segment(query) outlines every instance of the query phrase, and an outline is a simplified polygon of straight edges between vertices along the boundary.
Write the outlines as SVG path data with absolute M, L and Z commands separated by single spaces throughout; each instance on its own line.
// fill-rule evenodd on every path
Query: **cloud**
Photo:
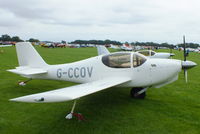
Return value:
M 140 15 L 136 10 L 134 14 L 132 11 L 130 5 L 124 4 L 124 2 L 118 0 L 110 2 L 106 2 L 106 4 L 104 4 L 104 2 L 97 0 L 84 0 L 86 1 L 82 2 L 79 0 L 71 0 L 67 1 L 59 0 L 56 1 L 52 0 L 48 0 L 50 1 L 45 0 L 41 2 L 36 0 L 23 0 L 9 1 L 1 0 L 1 4 L 0 7 L 7 10 L 12 13 L 17 17 L 33 21 L 38 21 L 42 23 L 56 24 L 61 25 L 78 26 L 78 25 L 82 26 L 89 25 L 99 25 L 122 24 L 131 24 L 143 22 L 149 20 L 148 16 Z M 120 6 L 124 6 L 123 5 L 127 7 L 126 10 Z M 131 2 L 129 1 L 125 0 L 129 3 Z
M 3 9 L 7 10 L 7 11 L 12 13 L 16 16 L 20 18 L 31 19 L 45 19 L 49 17 L 49 14 L 51 14 L 51 10 L 49 9 L 44 8 L 39 5 L 42 4 L 38 1 L 30 0 L 26 1 L 28 0 L 20 0 L 10 1 L 4 0 L 0 0 L 0 8 Z
M 9 27 L 7 28 L 12 27 L 10 28 L 17 26 L 18 26 L 23 23 L 22 22 L 22 21 L 15 16 L 12 12 L 9 12 L 5 10 L 0 9 L 0 16 L 1 14 L 0 23 L 0 27 Z
M 198 30 L 200 20 L 200 16 L 198 13 L 200 10 L 198 6 L 200 3 L 198 0 L 155 0 L 139 0 L 141 1 L 133 0 L 66 0 L 18 0 L 11 1 L 7 0 L 0 0 L 0 12 L 1 16 L 0 27 L 1 32 L 12 33 L 18 34 L 26 37 L 32 35 L 45 40 L 61 40 L 66 38 L 66 40 L 73 40 L 78 38 L 87 39 L 95 38 L 102 39 L 110 38 L 111 39 L 125 41 L 153 41 L 162 42 L 177 43 L 183 34 L 189 35 L 192 41 L 199 42 L 198 35 L 200 30 Z M 21 27 L 20 32 L 17 28 Z

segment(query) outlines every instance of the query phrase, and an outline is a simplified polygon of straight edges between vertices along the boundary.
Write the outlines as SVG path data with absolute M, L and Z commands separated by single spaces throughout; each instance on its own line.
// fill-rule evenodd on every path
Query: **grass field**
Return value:
M 188 77 L 189 81 L 187 85 L 185 83 L 182 71 L 179 76 L 179 80 L 171 84 L 158 89 L 150 88 L 147 92 L 147 96 L 145 100 L 140 100 L 132 99 L 129 94 L 131 88 L 112 88 L 81 98 L 78 102 L 75 111 L 81 113 L 85 116 L 86 121 L 79 122 L 75 119 L 70 120 L 66 120 L 65 117 L 71 109 L 73 103 L 72 101 L 60 103 L 42 104 L 19 103 L 15 102 L 8 102 L 9 99 L 25 95 L 42 92 L 55 89 L 74 85 L 74 83 L 60 81 L 40 80 L 34 80 L 30 82 L 26 86 L 22 87 L 17 84 L 18 80 L 27 80 L 17 75 L 6 71 L 7 69 L 11 69 L 18 66 L 16 54 L 14 47 L 7 47 L 5 48 L 0 48 L 5 52 L 0 54 L 0 134 L 62 134 L 142 134 L 199 134 L 200 132 L 200 66 L 198 66 L 188 71 Z M 96 48 L 63 48 L 50 49 L 37 47 L 37 49 L 41 55 L 48 64 L 54 64 L 67 63 L 83 59 L 97 55 Z M 200 55 L 196 53 L 190 53 L 188 59 L 193 61 L 200 65 Z M 181 59 L 183 54 L 180 52 L 174 50 L 173 52 L 177 55 L 173 58 Z

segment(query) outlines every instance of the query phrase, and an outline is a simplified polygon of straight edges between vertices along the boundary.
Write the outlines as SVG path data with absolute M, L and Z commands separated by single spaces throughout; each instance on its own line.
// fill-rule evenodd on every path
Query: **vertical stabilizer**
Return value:
M 41 67 L 47 66 L 49 64 L 46 64 L 46 63 L 35 49 L 30 42 L 20 42 L 16 44 L 17 57 L 18 59 L 19 66 L 23 66 L 36 67 L 36 68 Z
M 97 45 L 98 56 L 99 55 L 103 55 L 110 54 L 110 53 L 106 47 L 104 46 Z

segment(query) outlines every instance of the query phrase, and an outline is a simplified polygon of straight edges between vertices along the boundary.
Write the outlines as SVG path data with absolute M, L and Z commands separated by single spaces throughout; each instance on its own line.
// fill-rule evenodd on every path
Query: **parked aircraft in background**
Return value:
M 123 44 L 121 47 L 122 50 L 128 51 L 132 51 L 133 49 L 131 45 L 127 44 Z
M 67 64 L 53 65 L 48 65 L 37 52 L 31 44 L 27 42 L 16 43 L 16 48 L 19 65 L 16 69 L 7 70 L 9 71 L 31 79 L 45 79 L 56 80 L 69 81 L 79 83 L 83 83 L 78 85 L 63 88 L 51 91 L 44 92 L 11 99 L 11 101 L 28 102 L 36 103 L 59 102 L 65 101 L 74 100 L 74 103 L 71 111 L 66 117 L 66 119 L 71 119 L 74 114 L 74 110 L 76 103 L 76 99 L 80 98 L 87 95 L 112 87 L 116 86 L 121 87 L 132 87 L 131 94 L 132 98 L 145 98 L 147 89 L 150 87 L 154 87 L 158 88 L 175 81 L 178 79 L 178 74 L 182 68 L 187 69 L 194 67 L 196 63 L 189 61 L 185 61 L 170 59 L 157 59 L 149 58 L 137 52 L 118 52 L 101 55 L 90 58 L 76 62 Z
M 170 57 L 175 55 L 176 54 L 170 53 L 158 52 L 158 53 L 154 51 L 150 50 L 140 50 L 142 51 L 137 51 L 137 53 L 139 53 L 150 58 L 170 58 Z M 99 55 L 105 55 L 110 53 L 106 47 L 104 46 L 99 46 L 101 45 L 97 46 L 98 54 Z
M 142 50 L 140 51 L 136 51 L 141 54 L 142 54 L 151 58 L 170 58 L 170 57 L 175 55 L 176 54 L 170 53 L 168 53 L 164 52 L 166 53 L 162 52 L 157 52 L 150 50 Z
M 0 47 L 9 47 L 14 45 L 0 45 Z
M 186 51 L 193 52 L 200 52 L 200 48 L 195 48 L 197 49 L 191 48 L 186 48 Z
M 114 45 L 112 45 L 111 43 L 110 48 L 116 49 L 120 49 L 118 46 Z

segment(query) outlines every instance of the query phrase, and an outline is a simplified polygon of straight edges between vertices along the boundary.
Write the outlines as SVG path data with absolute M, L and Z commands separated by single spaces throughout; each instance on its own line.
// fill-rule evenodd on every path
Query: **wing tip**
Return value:
M 16 98 L 11 98 L 13 99 L 9 99 L 9 101 L 14 102 L 21 102 Z

